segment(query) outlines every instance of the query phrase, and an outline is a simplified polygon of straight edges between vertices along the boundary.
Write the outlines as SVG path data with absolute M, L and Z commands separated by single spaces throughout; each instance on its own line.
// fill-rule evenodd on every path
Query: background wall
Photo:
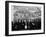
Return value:
M 0 37 L 7 37 L 5 36 L 5 2 L 6 0 L 0 0 Z M 45 34 L 39 34 L 39 35 L 23 35 L 23 36 L 14 36 L 14 37 L 46 37 L 46 32 L 45 32 Z M 42 2 L 45 3 L 45 9 L 46 9 L 46 0 L 12 0 L 12 1 Z M 45 28 L 46 28 L 46 22 L 45 22 Z M 45 13 L 45 16 L 46 16 L 46 13 Z M 11 37 L 10 35 L 9 37 Z M 46 10 L 45 11 L 46 12 Z M 46 17 L 45 18 L 46 19 Z M 46 29 L 45 30 L 46 31 Z M 8 1 L 8 0 L 7 0 Z M 10 1 L 10 0 L 9 1 Z M 45 20 L 46 21 L 46 20 Z M 13 37 L 13 36 L 12 37 Z

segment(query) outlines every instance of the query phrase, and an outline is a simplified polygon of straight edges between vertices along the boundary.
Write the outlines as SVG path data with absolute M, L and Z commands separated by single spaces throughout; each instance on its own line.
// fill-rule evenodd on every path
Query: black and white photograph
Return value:
M 18 6 L 12 5 L 11 8 L 12 6 L 11 13 L 11 21 L 12 27 L 12 31 L 21 30 L 34 30 L 41 29 L 41 8 L 40 7 L 32 6 Z
M 7 23 L 6 28 L 6 35 L 16 35 L 25 34 L 23 35 L 28 34 L 40 34 L 45 32 L 44 29 L 44 25 L 45 27 L 44 22 L 44 12 L 45 14 L 44 9 L 45 11 L 44 7 L 44 3 L 39 3 L 27 2 L 18 2 L 15 1 L 11 2 L 6 2 L 6 16 L 5 14 L 6 18 L 5 16 L 6 20 L 6 25 Z

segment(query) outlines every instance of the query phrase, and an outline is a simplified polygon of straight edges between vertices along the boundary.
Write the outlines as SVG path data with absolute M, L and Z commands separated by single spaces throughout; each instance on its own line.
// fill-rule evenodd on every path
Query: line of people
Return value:
M 30 22 L 26 20 L 18 20 L 18 23 L 16 20 L 14 24 L 12 21 L 12 28 L 13 32 L 15 30 L 30 30 L 41 29 L 41 22 L 40 21 L 36 22 L 37 21 L 31 22 L 30 20 Z

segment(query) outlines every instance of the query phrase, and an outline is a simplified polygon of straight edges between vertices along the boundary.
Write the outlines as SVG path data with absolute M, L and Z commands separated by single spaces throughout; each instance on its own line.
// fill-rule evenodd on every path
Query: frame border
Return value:
M 16 1 L 5 1 L 5 36 L 13 36 L 24 35 L 34 35 L 37 34 L 35 35 L 40 34 L 45 34 L 45 3 L 33 2 L 28 2 Z M 9 24 L 9 16 L 8 18 L 9 14 L 9 3 L 22 3 L 33 4 L 40 4 L 44 5 L 44 18 L 43 16 L 44 20 L 44 32 L 42 33 L 34 33 L 22 34 L 17 34 L 9 35 L 9 26 L 8 28 Z

